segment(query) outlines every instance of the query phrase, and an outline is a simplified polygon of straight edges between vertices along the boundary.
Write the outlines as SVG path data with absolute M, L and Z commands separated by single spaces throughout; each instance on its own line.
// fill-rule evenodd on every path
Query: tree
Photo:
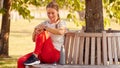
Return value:
M 86 11 L 85 9 L 86 13 L 85 15 L 86 23 L 86 32 L 100 32 L 104 30 L 103 17 L 103 12 L 102 8 L 103 10 L 102 4 L 102 0 L 86 0 L 86 5 L 85 3 L 86 7 Z
M 9 40 L 10 26 L 10 15 L 9 11 L 10 13 L 11 0 L 4 0 L 3 5 L 4 10 L 5 12 L 2 16 L 2 26 L 1 30 L 2 28 L 1 33 L 1 38 L 0 51 L 0 56 L 8 57 L 8 46 Z

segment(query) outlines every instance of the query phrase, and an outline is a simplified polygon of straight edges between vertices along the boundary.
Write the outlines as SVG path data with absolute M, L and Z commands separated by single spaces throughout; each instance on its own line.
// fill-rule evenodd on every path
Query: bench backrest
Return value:
M 75 32 L 70 32 L 66 33 L 64 45 L 65 45 L 66 62 L 68 64 L 79 64 L 83 65 L 84 64 L 89 65 L 87 64 L 92 65 L 100 65 L 98 64 L 102 65 L 101 64 L 105 65 L 112 64 L 119 64 L 120 62 L 120 33 L 105 33 L 107 32 L 99 33 L 91 33 Z

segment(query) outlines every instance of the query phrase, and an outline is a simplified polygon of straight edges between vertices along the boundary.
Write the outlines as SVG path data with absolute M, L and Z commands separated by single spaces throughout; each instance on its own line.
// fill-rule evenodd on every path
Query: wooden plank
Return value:
M 113 37 L 113 36 L 116 37 L 120 36 L 120 33 L 106 33 L 106 36 Z
M 65 50 L 67 51 L 70 39 L 70 35 L 65 34 L 67 35 L 65 35 L 64 44 Z
M 75 32 L 67 32 L 66 35 L 74 36 L 75 34 Z
M 89 51 L 90 45 L 89 47 L 90 42 L 90 38 L 88 37 L 86 37 L 86 41 L 85 48 L 85 64 L 87 64 L 88 66 L 89 62 Z
M 118 63 L 117 52 L 116 44 L 116 40 L 114 36 L 112 39 L 113 43 L 112 47 L 113 45 L 113 51 L 115 63 L 116 65 Z
M 91 60 L 91 65 L 95 65 L 95 37 L 92 37 L 91 40 L 91 57 L 90 62 Z
M 71 42 L 68 55 L 68 64 L 72 64 L 71 63 L 73 60 L 73 42 L 75 37 L 73 35 L 71 38 Z
M 111 40 L 112 40 L 111 42 L 112 46 L 111 44 L 112 50 L 112 58 L 115 58 L 114 53 L 114 45 L 113 47 L 114 43 L 112 37 L 113 38 L 112 36 Z
M 64 44 L 65 48 L 66 59 L 66 63 L 68 63 L 68 53 L 70 46 L 70 42 L 71 36 L 70 35 L 66 35 Z
M 118 57 L 120 60 L 120 36 L 118 36 L 117 39 L 117 51 Z
M 102 37 L 104 35 L 101 33 L 80 33 L 79 36 L 92 37 Z M 117 37 L 115 36 L 120 36 L 120 33 L 105 33 L 107 37 L 108 36 L 111 37 L 109 36 L 113 37 L 111 36 Z M 74 33 L 69 33 L 72 35 L 74 35 Z M 103 30 L 103 32 L 104 32 L 104 31 Z
M 78 33 L 75 34 L 74 42 L 74 46 L 73 49 L 74 47 L 73 59 L 73 64 L 78 64 L 78 60 L 79 48 L 79 40 Z
M 100 65 L 101 63 L 101 37 L 97 37 L 97 65 Z
M 65 54 L 69 53 L 68 52 L 67 53 L 69 45 L 70 37 L 69 35 L 66 35 L 64 41 L 65 52 L 67 52 Z
M 120 65 L 62 65 L 56 64 L 58 65 L 46 64 L 41 64 L 39 65 L 33 65 L 31 68 L 120 68 Z M 29 68 L 31 67 L 27 67 Z
M 112 44 L 111 41 L 112 43 L 111 38 L 112 37 L 108 37 L 108 52 L 109 64 L 113 64 L 112 51 L 112 46 L 111 48 Z
M 106 32 L 103 32 L 103 36 L 102 43 L 103 55 L 103 61 L 104 65 L 107 65 L 107 45 L 106 36 Z
M 79 36 L 88 37 L 102 37 L 102 33 L 79 33 Z
M 83 54 L 84 50 L 83 52 L 84 48 L 84 37 L 80 37 L 80 41 L 79 39 L 80 43 L 80 47 L 79 50 L 80 48 L 79 57 L 79 64 L 83 64 Z

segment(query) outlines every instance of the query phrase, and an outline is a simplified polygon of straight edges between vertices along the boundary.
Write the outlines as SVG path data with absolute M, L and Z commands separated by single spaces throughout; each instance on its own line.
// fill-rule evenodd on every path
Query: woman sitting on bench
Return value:
M 19 58 L 18 60 L 17 67 L 20 68 L 25 68 L 25 65 L 30 65 L 44 63 L 55 63 L 55 62 L 57 63 L 59 61 L 60 57 L 60 51 L 62 44 L 63 46 L 64 40 L 64 35 L 66 31 L 66 23 L 64 21 L 60 20 L 59 13 L 59 9 L 57 3 L 53 2 L 50 2 L 46 7 L 46 9 L 49 20 L 46 21 L 36 26 L 33 33 L 33 40 L 36 44 L 34 45 L 36 45 L 34 51 Z

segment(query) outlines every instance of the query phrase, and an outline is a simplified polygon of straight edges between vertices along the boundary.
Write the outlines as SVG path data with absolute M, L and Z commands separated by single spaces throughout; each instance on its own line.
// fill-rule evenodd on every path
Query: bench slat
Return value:
M 118 37 L 117 38 L 117 51 L 118 57 L 120 60 L 120 36 Z
M 112 37 L 108 37 L 108 55 L 109 61 L 110 63 L 108 64 L 113 64 L 112 52 L 111 41 L 112 43 L 111 38 Z
M 78 59 L 79 49 L 79 39 L 78 34 L 76 34 L 74 40 L 74 49 L 73 60 L 73 64 L 77 64 L 78 63 Z
M 97 37 L 97 65 L 100 65 L 101 63 L 101 37 Z
M 70 39 L 70 35 L 68 35 L 66 34 L 64 45 L 65 46 L 65 50 L 66 60 L 66 64 L 68 60 L 68 49 L 70 45 L 69 44 Z
M 86 37 L 86 41 L 85 48 L 85 64 L 88 65 L 89 63 L 89 50 L 90 38 L 88 37 Z
M 112 36 L 116 37 L 120 36 L 120 33 L 106 33 L 106 36 L 110 37 L 114 37 Z
M 117 64 L 118 61 L 117 54 L 116 42 L 114 41 L 116 41 L 115 37 L 112 38 L 113 46 L 113 51 L 115 64 Z
M 94 65 L 95 63 L 95 37 L 92 37 L 91 40 L 91 60 L 90 58 L 91 62 L 91 65 Z
M 103 36 L 102 43 L 103 55 L 103 61 L 104 65 L 107 65 L 107 45 L 106 36 L 106 32 L 103 32 Z
M 102 37 L 102 33 L 86 33 L 82 32 L 82 33 L 77 34 L 82 37 L 82 36 L 85 37 Z
M 74 36 L 72 36 L 71 39 L 71 43 L 69 48 L 68 57 L 68 64 L 72 64 L 71 63 L 73 59 L 73 46 L 74 42 L 73 44 L 74 38 Z
M 103 65 L 105 66 L 101 65 L 61 65 L 57 64 L 59 65 L 46 64 L 41 64 L 43 65 L 33 65 L 35 66 L 30 68 L 120 68 L 120 65 L 108 65 L 110 66 Z M 26 66 L 26 68 L 27 68 L 27 67 Z
M 80 41 L 79 39 L 80 43 L 80 47 L 79 50 L 80 48 L 79 57 L 79 64 L 83 64 L 83 54 L 84 50 L 83 52 L 84 48 L 84 37 L 80 37 Z

